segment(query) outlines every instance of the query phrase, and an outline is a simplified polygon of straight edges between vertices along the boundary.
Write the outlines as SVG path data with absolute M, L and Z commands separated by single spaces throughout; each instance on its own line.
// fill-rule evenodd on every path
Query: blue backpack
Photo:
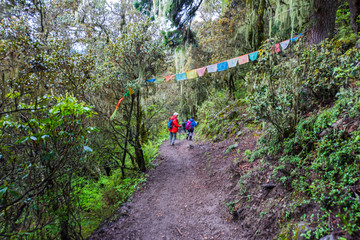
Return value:
M 167 124 L 168 129 L 171 130 L 173 126 L 173 119 L 170 119 Z

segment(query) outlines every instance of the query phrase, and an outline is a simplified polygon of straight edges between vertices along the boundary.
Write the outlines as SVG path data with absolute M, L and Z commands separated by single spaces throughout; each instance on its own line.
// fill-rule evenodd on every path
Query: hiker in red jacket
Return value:
M 176 133 L 178 132 L 178 128 L 182 128 L 181 127 L 178 123 L 177 116 L 178 118 L 178 114 L 176 111 L 170 119 L 171 121 L 172 119 L 172 127 L 173 128 L 169 129 L 170 133 L 170 144 L 173 145 L 174 145 L 174 144 L 176 137 Z

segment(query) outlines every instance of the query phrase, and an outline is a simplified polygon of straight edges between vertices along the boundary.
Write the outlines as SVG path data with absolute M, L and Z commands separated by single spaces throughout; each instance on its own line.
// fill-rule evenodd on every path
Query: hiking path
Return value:
M 160 148 L 160 155 L 156 161 L 157 167 L 149 172 L 149 176 L 145 185 L 133 195 L 132 199 L 120 208 L 121 217 L 101 228 L 90 237 L 91 240 L 126 239 L 136 240 L 183 239 L 244 239 L 239 228 L 239 223 L 232 221 L 226 205 L 226 197 L 236 184 L 232 180 L 228 170 L 232 161 L 222 159 L 220 153 L 217 157 L 213 151 L 209 151 L 211 147 L 211 143 L 196 144 L 192 141 L 176 139 L 175 146 L 170 146 L 169 141 L 164 141 Z

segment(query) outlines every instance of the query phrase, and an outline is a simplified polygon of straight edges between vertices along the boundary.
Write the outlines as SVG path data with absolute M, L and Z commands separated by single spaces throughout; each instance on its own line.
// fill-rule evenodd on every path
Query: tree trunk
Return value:
M 335 26 L 336 12 L 338 5 L 338 0 L 314 0 L 314 11 L 311 18 L 312 22 L 312 26 L 309 32 L 308 41 L 309 45 L 315 44 L 319 43 L 327 38 L 332 38 L 333 36 Z
M 127 118 L 127 128 L 125 137 L 124 142 L 124 149 L 122 161 L 122 168 L 121 166 L 122 177 L 125 178 L 125 172 L 124 172 L 126 156 L 127 152 L 127 148 L 131 127 L 131 120 L 133 108 L 134 102 L 134 98 L 132 95 L 131 100 L 130 109 Z
M 0 113 L 5 110 L 6 102 L 5 104 L 6 99 L 7 89 L 7 84 L 5 78 L 5 72 L 2 72 L 2 86 L 0 88 L 1 97 L 0 102 L 1 100 L 0 105 Z
M 136 161 L 140 170 L 140 171 L 145 172 L 146 170 L 145 162 L 141 145 L 140 140 L 141 129 L 142 119 L 142 112 L 140 104 L 140 90 L 138 90 L 136 94 L 137 104 L 137 111 L 136 122 L 135 141 L 135 153 Z
M 257 38 L 256 49 L 258 49 L 261 45 L 265 38 L 265 25 L 264 21 L 265 5 L 265 0 L 260 0 L 258 11 L 257 26 Z
M 69 227 L 68 220 L 66 219 L 61 219 L 60 222 L 60 228 L 61 226 L 60 235 L 60 239 L 63 240 L 69 240 L 71 239 L 69 235 Z
M 352 27 L 355 34 L 356 44 L 356 48 L 360 49 L 360 43 L 358 42 L 359 38 L 360 24 L 360 22 L 357 22 L 360 12 L 360 0 L 348 0 L 348 5 L 349 3 L 351 21 Z
M 230 71 L 228 81 L 229 97 L 230 99 L 234 100 L 235 98 L 234 94 L 235 90 L 234 78 L 234 74 L 231 72 Z

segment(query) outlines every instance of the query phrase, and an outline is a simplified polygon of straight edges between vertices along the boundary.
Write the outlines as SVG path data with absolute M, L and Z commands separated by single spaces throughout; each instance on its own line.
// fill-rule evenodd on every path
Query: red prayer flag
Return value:
M 166 75 L 165 80 L 166 82 L 173 78 L 173 77 L 177 75 L 175 74 L 167 76 Z
M 280 52 L 280 45 L 278 42 L 273 48 L 272 46 L 273 53 L 276 53 Z
M 239 57 L 238 58 L 238 64 L 241 65 L 250 61 L 249 60 L 248 54 L 244 54 L 246 55 L 243 55 Z
M 119 101 L 114 112 L 113 113 L 110 118 L 110 120 L 113 120 L 115 116 L 119 106 L 121 102 L 124 98 L 123 96 Z
M 120 99 L 116 107 L 116 111 L 117 110 L 121 102 L 124 98 L 124 97 Z
M 203 68 L 196 69 L 198 76 L 200 77 L 204 75 L 207 68 L 208 67 L 201 67 Z

